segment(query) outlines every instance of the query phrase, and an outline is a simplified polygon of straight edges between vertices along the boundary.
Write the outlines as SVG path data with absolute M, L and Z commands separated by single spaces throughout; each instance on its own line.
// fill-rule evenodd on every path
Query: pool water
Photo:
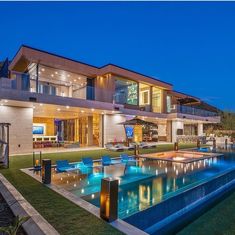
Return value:
M 181 163 L 158 160 L 140 158 L 138 162 L 133 162 L 124 166 L 119 166 L 118 175 L 115 171 L 115 176 L 119 181 L 118 210 L 118 216 L 123 219 L 137 212 L 141 211 L 154 205 L 185 190 L 201 183 L 221 174 L 226 171 L 235 169 L 235 152 L 230 153 L 226 152 L 222 156 L 198 161 L 185 164 Z M 91 170 L 67 173 L 53 174 L 53 178 L 52 183 L 60 185 L 67 190 L 98 207 L 99 207 L 99 196 L 101 179 L 108 176 L 113 176 L 111 173 L 103 172 L 102 168 L 97 167 Z

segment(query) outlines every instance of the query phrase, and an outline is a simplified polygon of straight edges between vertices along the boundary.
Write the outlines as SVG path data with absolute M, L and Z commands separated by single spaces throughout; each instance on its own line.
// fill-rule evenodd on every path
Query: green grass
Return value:
M 74 204 L 29 176 L 21 172 L 20 169 L 32 166 L 32 156 L 28 155 L 22 155 L 20 156 L 14 156 L 10 157 L 10 168 L 0 170 L 0 171 L 18 190 L 47 221 L 54 226 L 59 233 L 68 235 L 73 234 L 111 234 L 113 235 L 122 233 L 112 227 L 108 224 Z M 89 156 L 95 159 L 99 158 L 103 155 L 119 156 L 120 153 L 112 152 L 105 150 L 94 150 L 90 151 L 83 151 L 75 152 L 43 154 L 43 158 L 50 158 L 54 164 L 57 159 L 67 159 L 70 161 L 78 161 L 85 156 Z M 171 150 L 173 149 L 173 145 L 160 145 L 155 149 L 151 149 L 141 150 L 141 153 L 147 153 Z M 198 226 L 193 223 L 182 232 L 182 234 L 188 234 Z M 233 205 L 233 209 L 235 212 L 235 195 L 234 193 L 233 204 L 231 202 L 230 205 Z M 191 145 L 180 145 L 180 148 L 194 147 Z M 126 153 L 133 154 L 133 150 Z M 224 218 L 228 219 L 228 215 L 224 215 Z M 215 220 L 214 227 L 218 227 Z M 200 232 L 195 234 L 206 234 Z M 214 218 L 219 218 L 219 216 L 214 216 Z M 199 226 L 203 222 L 198 222 Z M 229 207 L 226 211 L 229 212 Z
M 219 203 L 211 209 L 187 226 L 176 235 L 179 235 L 213 235 L 234 235 L 235 233 L 235 192 L 233 192 L 233 193 Z

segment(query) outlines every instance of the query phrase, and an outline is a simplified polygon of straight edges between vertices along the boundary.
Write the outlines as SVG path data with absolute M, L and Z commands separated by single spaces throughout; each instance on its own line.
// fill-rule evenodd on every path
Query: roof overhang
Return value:
M 109 64 L 99 68 L 94 66 L 64 57 L 51 53 L 30 47 L 24 45 L 20 47 L 20 48 L 13 59 L 9 67 L 10 70 L 14 71 L 23 72 L 27 71 L 28 66 L 32 63 L 38 63 L 42 65 L 64 70 L 75 73 L 78 73 L 83 75 L 92 77 L 97 76 L 102 76 L 108 74 L 112 74 L 133 80 L 138 82 L 142 82 L 153 86 L 157 86 L 168 90 L 172 90 L 172 84 L 167 83 L 159 80 L 128 69 L 123 68 L 112 64 Z
M 159 87 L 164 88 L 162 89 L 172 90 L 173 85 L 159 80 L 155 78 L 147 76 L 137 72 L 111 64 L 107 64 L 109 65 L 104 66 L 99 69 L 99 75 L 101 76 L 107 74 L 111 74 L 119 76 L 130 79 L 137 82 L 142 82 L 149 85 L 154 86 L 152 85 Z
M 9 67 L 10 70 L 14 71 L 25 72 L 30 64 L 33 63 L 38 63 L 47 66 L 63 70 L 66 70 L 70 72 L 77 73 L 88 76 L 93 76 L 97 74 L 98 72 L 98 68 L 90 65 L 86 64 L 73 60 L 50 53 L 36 49 L 26 46 L 22 46 L 18 51 L 12 61 Z

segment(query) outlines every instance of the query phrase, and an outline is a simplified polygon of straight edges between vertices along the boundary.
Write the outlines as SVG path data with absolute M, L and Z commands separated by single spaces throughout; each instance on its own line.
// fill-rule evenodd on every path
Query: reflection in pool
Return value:
M 114 176 L 119 179 L 119 191 L 118 212 L 120 218 L 125 218 L 139 211 L 143 210 L 164 200 L 184 190 L 207 180 L 235 167 L 235 158 L 234 153 L 227 153 L 223 156 L 201 160 L 191 163 L 187 163 L 172 162 L 160 160 L 141 158 L 137 161 L 129 164 L 119 164 L 104 168 L 98 167 L 90 168 L 85 171 L 78 170 L 70 173 L 61 173 L 57 174 L 53 171 L 52 183 L 61 186 L 72 193 L 97 206 L 99 206 L 99 195 L 101 179 L 108 176 L 110 177 Z

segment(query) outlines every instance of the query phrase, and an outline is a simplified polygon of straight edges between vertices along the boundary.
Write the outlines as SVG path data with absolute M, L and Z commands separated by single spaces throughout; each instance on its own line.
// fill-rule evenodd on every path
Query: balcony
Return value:
M 191 107 L 192 106 L 178 105 L 172 105 L 171 110 L 170 114 L 171 113 L 179 113 L 192 115 L 204 117 L 216 117 L 220 115 L 216 112 L 213 112 L 197 108 Z
M 37 82 L 34 76 L 30 76 L 29 74 L 16 72 L 11 72 L 11 78 L 0 78 L 0 88 L 7 90 L 15 90 L 28 92 L 42 94 L 50 96 L 55 96 L 73 98 L 89 100 L 95 100 L 97 101 L 113 103 L 113 92 L 105 89 L 97 88 L 93 86 L 88 86 L 87 80 L 81 81 L 80 84 L 71 82 L 65 82 L 57 80 L 53 80 L 48 77 L 43 77 Z

